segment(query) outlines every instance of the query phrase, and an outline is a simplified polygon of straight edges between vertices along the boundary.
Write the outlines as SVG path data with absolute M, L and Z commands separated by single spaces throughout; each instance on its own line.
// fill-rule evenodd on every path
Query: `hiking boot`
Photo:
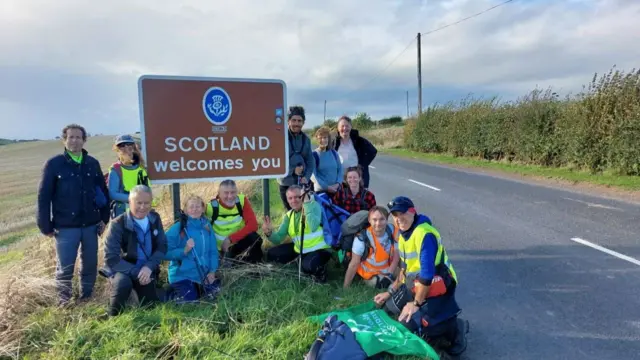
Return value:
M 323 267 L 320 271 L 312 276 L 313 280 L 319 283 L 321 283 L 323 284 L 327 282 L 328 278 L 328 273 L 326 267 Z
M 468 333 L 469 329 L 469 322 L 460 318 L 456 318 L 457 326 L 457 332 L 452 345 L 447 351 L 450 355 L 457 356 L 461 354 L 466 350 L 467 344 L 466 334 Z

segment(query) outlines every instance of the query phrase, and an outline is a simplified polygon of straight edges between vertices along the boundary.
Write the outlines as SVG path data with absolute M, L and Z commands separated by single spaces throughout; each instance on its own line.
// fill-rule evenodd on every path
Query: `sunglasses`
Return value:
M 134 145 L 134 143 L 122 143 L 116 146 L 119 148 L 124 148 L 128 146 L 133 147 Z

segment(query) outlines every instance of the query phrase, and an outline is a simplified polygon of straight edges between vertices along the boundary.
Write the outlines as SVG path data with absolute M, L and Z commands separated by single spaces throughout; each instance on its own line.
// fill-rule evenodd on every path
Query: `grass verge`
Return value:
M 575 183 L 589 183 L 611 187 L 615 187 L 626 190 L 640 190 L 640 176 L 633 176 L 615 175 L 610 173 L 592 174 L 587 172 L 577 171 L 567 168 L 555 168 L 532 165 L 527 165 L 515 163 L 507 163 L 462 157 L 457 157 L 447 154 L 423 153 L 402 149 L 379 149 L 381 153 L 402 157 L 444 164 L 458 165 L 466 167 L 490 169 L 514 174 L 562 180 L 569 181 Z

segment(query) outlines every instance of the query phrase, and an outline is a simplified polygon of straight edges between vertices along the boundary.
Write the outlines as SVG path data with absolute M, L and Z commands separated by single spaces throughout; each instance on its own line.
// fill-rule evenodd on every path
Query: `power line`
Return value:
M 422 33 L 420 33 L 424 36 L 444 29 L 458 24 L 478 16 L 511 2 L 515 0 L 508 0 L 503 2 L 480 12 L 459 20 L 453 23 L 448 24 L 438 28 Z
M 404 49 L 399 53 L 380 71 L 372 78 L 368 81 L 364 83 L 360 86 L 342 95 L 343 97 L 351 94 L 363 88 L 371 83 L 379 77 L 403 54 L 410 48 L 417 37 L 413 37 Z M 506 4 L 515 1 L 513 0 L 508 0 L 501 3 L 486 9 L 480 12 L 461 19 L 457 21 L 429 31 L 420 34 L 423 36 L 437 32 L 452 26 L 454 26 L 470 19 L 474 18 L 483 14 Z

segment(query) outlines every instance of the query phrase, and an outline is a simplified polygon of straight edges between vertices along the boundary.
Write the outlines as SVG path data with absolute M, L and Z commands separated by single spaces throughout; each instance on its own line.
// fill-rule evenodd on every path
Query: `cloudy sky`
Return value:
M 85 125 L 91 133 L 133 132 L 139 130 L 137 79 L 141 74 L 157 74 L 284 79 L 288 86 L 288 102 L 306 106 L 309 126 L 322 122 L 325 99 L 328 117 L 365 111 L 376 118 L 392 115 L 406 115 L 405 92 L 409 90 L 410 112 L 417 112 L 416 50 L 415 39 L 417 32 L 424 33 L 499 4 L 505 0 L 326 0 L 322 1 L 296 0 L 112 0 L 99 2 L 84 0 L 1 0 L 0 13 L 0 138 L 54 138 L 65 124 L 74 121 Z M 535 87 L 553 86 L 564 92 L 578 90 L 597 72 L 606 72 L 614 65 L 627 71 L 640 65 L 640 0 L 516 0 L 469 20 L 422 37 L 424 104 L 458 99 L 469 93 L 513 98 Z

